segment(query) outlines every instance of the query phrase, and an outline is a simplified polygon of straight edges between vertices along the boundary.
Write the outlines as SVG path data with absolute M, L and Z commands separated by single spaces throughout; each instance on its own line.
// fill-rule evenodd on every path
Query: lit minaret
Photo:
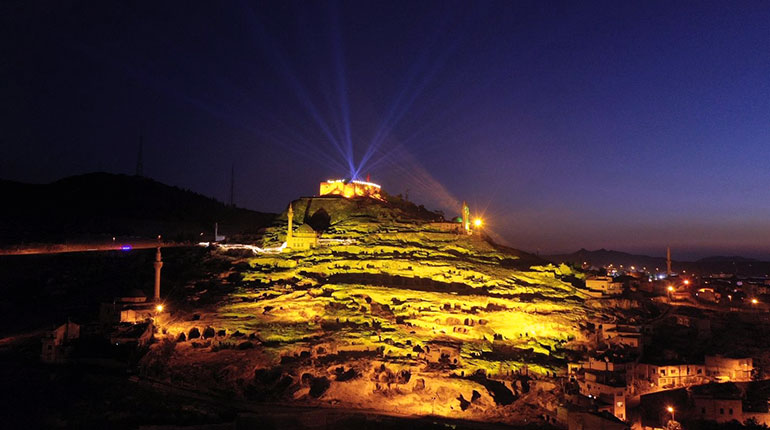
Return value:
M 470 233 L 470 212 L 469 207 L 465 201 L 463 201 L 462 207 L 462 211 L 461 215 L 462 219 L 462 223 L 463 227 L 466 232 L 466 233 Z
M 671 276 L 672 272 L 671 265 L 671 254 L 670 247 L 667 247 L 667 276 Z
M 161 254 L 161 248 L 157 247 L 156 255 L 154 263 L 155 272 L 154 295 L 154 300 L 159 303 L 160 300 L 160 287 L 161 269 L 163 265 Z
M 286 240 L 287 244 L 291 241 L 293 232 L 293 210 L 292 205 L 290 202 L 288 209 L 287 217 L 288 221 L 287 238 Z

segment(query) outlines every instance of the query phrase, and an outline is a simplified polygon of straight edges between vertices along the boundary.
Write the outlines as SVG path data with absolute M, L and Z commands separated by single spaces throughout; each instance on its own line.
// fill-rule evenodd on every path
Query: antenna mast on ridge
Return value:
M 231 166 L 231 172 L 230 193 L 230 200 L 229 202 L 231 207 L 235 207 L 234 200 L 234 162 Z
M 140 177 L 143 176 L 143 138 L 141 135 L 139 138 L 139 145 L 137 157 L 136 168 L 135 175 Z

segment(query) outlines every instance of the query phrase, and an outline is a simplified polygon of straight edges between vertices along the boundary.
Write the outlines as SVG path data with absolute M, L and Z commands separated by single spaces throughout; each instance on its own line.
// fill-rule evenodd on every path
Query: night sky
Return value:
M 662 255 L 669 243 L 676 259 L 733 253 L 770 260 L 770 2 L 542 2 L 358 1 L 342 2 L 122 2 L 6 1 L 0 7 L 2 139 L 0 178 L 46 183 L 62 177 L 95 171 L 133 174 L 140 135 L 144 137 L 144 175 L 227 201 L 231 166 L 235 168 L 237 205 L 276 213 L 297 196 L 317 194 L 319 180 L 367 173 L 387 191 L 455 216 L 463 199 L 484 216 L 487 226 L 513 247 L 543 253 L 605 248 Z

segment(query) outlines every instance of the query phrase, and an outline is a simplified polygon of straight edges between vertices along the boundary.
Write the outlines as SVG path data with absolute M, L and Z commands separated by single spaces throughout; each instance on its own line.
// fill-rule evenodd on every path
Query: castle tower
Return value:
M 470 212 L 469 207 L 465 201 L 463 201 L 461 214 L 462 220 L 463 229 L 467 232 L 466 233 L 470 234 Z
M 671 263 L 671 254 L 670 247 L 667 247 L 667 276 L 671 276 L 672 272 Z
M 288 222 L 287 233 L 287 237 L 286 241 L 288 245 L 292 238 L 293 232 L 293 208 L 291 203 L 290 202 L 288 209 L 287 216 Z
M 155 274 L 154 293 L 154 300 L 159 303 L 160 300 L 160 289 L 161 269 L 163 265 L 161 254 L 161 246 L 157 247 L 156 255 L 154 263 Z

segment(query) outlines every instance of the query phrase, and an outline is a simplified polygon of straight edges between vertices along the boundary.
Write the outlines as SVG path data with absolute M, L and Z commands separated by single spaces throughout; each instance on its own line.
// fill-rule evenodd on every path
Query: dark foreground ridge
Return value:
M 91 173 L 67 178 L 48 184 L 30 184 L 4 180 L 0 180 L 0 193 L 13 205 L 7 205 L 0 215 L 0 245 L 4 246 L 33 242 L 56 242 L 110 239 L 115 236 L 124 237 L 155 238 L 160 233 L 166 240 L 183 241 L 199 241 L 201 232 L 210 237 L 215 221 L 220 224 L 220 234 L 253 234 L 271 222 L 275 215 L 229 206 L 216 200 L 191 191 L 167 185 L 145 177 L 105 173 Z

